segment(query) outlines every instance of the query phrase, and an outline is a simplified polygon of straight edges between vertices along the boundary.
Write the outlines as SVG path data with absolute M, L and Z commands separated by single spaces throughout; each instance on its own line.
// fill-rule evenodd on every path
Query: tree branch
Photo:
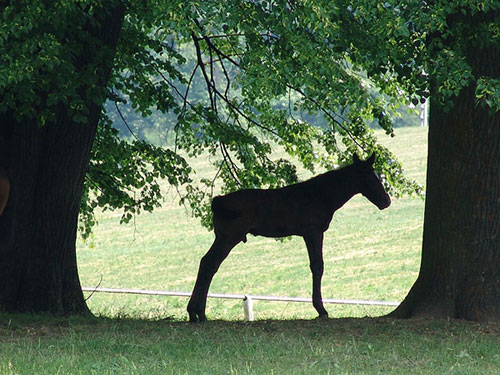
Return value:
M 197 63 L 201 70 L 205 80 L 211 104 L 211 108 L 215 109 L 215 104 L 212 91 L 212 86 L 203 62 L 201 48 L 199 42 L 200 39 L 193 32 L 191 36 L 195 46 L 196 53 L 197 59 Z
M 115 100 L 114 102 L 115 106 L 117 111 L 118 112 L 121 119 L 133 137 L 138 141 L 140 141 L 139 139 L 132 130 L 131 128 L 125 119 L 121 111 L 118 106 L 118 104 Z
M 257 126 L 279 137 L 277 133 L 271 129 L 265 127 L 245 114 L 238 108 L 233 105 L 227 96 L 230 78 L 223 63 L 224 59 L 231 62 L 235 66 L 240 67 L 240 64 L 222 51 L 214 44 L 209 36 L 204 35 L 201 37 L 196 39 L 197 55 L 199 51 L 198 64 L 201 60 L 201 50 L 199 47 L 199 40 L 205 40 L 210 51 L 214 51 L 218 55 L 221 66 L 228 82 L 224 95 L 220 93 L 213 84 L 210 93 L 215 93 L 215 96 L 221 97 L 231 108 L 248 121 Z M 317 100 L 307 95 L 302 89 L 295 87 L 288 83 L 285 83 L 287 87 L 295 91 L 301 95 L 307 100 L 313 103 L 318 109 L 321 112 L 346 133 L 359 148 L 365 151 L 365 149 L 352 134 L 347 127 L 346 127 L 338 120 Z M 262 36 L 273 38 L 277 38 L 273 35 L 268 33 Z M 201 31 L 203 31 L 198 21 L 194 20 L 195 23 Z M 206 77 L 207 85 L 209 84 L 208 77 Z M 219 38 L 223 36 L 219 35 L 216 37 Z M 195 38 L 194 33 L 192 38 Z
M 225 144 L 223 142 L 219 142 L 224 161 L 229 172 L 234 181 L 242 188 L 242 184 L 234 173 L 232 169 L 236 172 L 238 168 L 236 164 L 233 162 L 231 157 L 227 149 Z

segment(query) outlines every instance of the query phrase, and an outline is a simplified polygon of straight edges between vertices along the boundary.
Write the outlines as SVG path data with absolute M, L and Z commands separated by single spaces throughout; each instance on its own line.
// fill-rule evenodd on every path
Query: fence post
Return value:
M 246 321 L 252 321 L 254 320 L 253 309 L 253 300 L 250 296 L 246 295 L 245 296 L 243 299 L 244 317 Z

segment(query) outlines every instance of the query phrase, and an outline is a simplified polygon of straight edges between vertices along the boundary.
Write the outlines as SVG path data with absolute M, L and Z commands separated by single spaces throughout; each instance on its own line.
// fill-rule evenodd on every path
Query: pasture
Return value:
M 329 230 L 325 234 L 324 247 L 325 273 L 323 279 L 323 298 L 401 301 L 414 281 L 418 272 L 422 230 L 423 202 L 420 198 L 404 198 L 394 201 L 389 209 L 380 211 L 363 197 L 357 196 L 335 213 Z M 196 277 L 199 261 L 211 245 L 214 236 L 204 228 L 177 203 L 174 190 L 166 188 L 165 206 L 151 214 L 138 215 L 130 225 L 119 225 L 119 213 L 102 213 L 91 245 L 80 243 L 77 253 L 82 286 L 93 287 L 149 289 L 191 292 Z M 282 242 L 267 238 L 248 236 L 248 243 L 238 245 L 223 263 L 212 284 L 210 293 L 311 297 L 311 279 L 306 248 L 302 239 L 297 237 Z M 113 295 L 96 293 L 87 301 L 94 314 L 107 317 L 162 318 L 171 317 L 176 320 L 186 319 L 187 298 Z M 423 184 L 425 179 L 426 151 L 426 128 L 405 128 L 396 130 L 397 136 L 392 139 L 381 134 L 381 138 L 402 161 L 409 176 Z M 311 304 L 255 301 L 254 306 L 255 319 L 311 319 L 317 315 Z M 243 310 L 241 301 L 208 299 L 207 316 L 209 320 L 243 320 Z M 358 317 L 383 315 L 391 310 L 386 307 L 325 305 L 331 317 Z M 213 173 L 206 159 L 194 160 L 201 176 L 209 176 Z

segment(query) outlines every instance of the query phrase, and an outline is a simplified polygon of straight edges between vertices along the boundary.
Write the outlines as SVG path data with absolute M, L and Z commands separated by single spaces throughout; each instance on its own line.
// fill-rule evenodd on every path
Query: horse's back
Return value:
M 281 237 L 293 235 L 303 235 L 313 231 L 324 231 L 328 227 L 332 214 L 325 203 L 321 199 L 321 195 L 314 189 L 303 189 L 310 184 L 299 184 L 277 189 L 245 189 L 214 198 L 212 205 L 214 224 L 217 233 L 231 232 L 246 233 L 268 237 Z

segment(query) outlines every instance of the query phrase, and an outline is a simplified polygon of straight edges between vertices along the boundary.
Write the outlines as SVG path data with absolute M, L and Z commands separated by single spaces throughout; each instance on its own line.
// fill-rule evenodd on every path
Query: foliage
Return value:
M 209 200 L 214 191 L 226 192 L 241 188 L 282 186 L 298 181 L 295 166 L 286 159 L 271 160 L 270 155 L 274 144 L 282 147 L 308 170 L 315 171 L 317 167 L 328 168 L 349 163 L 353 152 L 369 155 L 372 151 L 378 154 L 377 168 L 385 178 L 387 187 L 393 195 L 422 192 L 420 186 L 404 177 L 401 166 L 390 152 L 378 143 L 368 124 L 375 119 L 388 134 L 392 134 L 392 113 L 400 105 L 400 85 L 387 86 L 380 92 L 363 70 L 353 64 L 351 44 L 345 39 L 345 32 L 332 16 L 344 17 L 352 13 L 352 9 L 341 4 L 334 7 L 321 3 L 217 1 L 201 2 L 170 2 L 166 4 L 151 1 L 130 4 L 123 29 L 112 82 L 113 100 L 127 102 L 144 117 L 159 109 L 174 121 L 175 138 L 172 147 L 174 153 L 196 157 L 207 151 L 217 170 L 214 177 L 191 183 L 185 178 L 180 201 L 190 207 L 195 215 L 201 217 L 204 224 L 210 227 Z M 321 120 L 322 126 L 318 127 L 309 115 Z M 120 207 L 106 200 L 105 206 Z
M 392 195 L 421 193 L 421 187 L 404 177 L 401 166 L 392 153 L 378 142 L 368 124 L 374 120 L 388 134 L 393 135 L 392 115 L 403 102 L 417 104 L 432 93 L 441 105 L 450 106 L 450 99 L 468 85 L 475 84 L 478 103 L 498 112 L 499 80 L 472 70 L 468 62 L 478 46 L 497 46 L 500 38 L 499 1 L 461 1 L 389 0 L 384 2 L 335 0 L 303 1 L 280 0 L 260 1 L 159 1 L 155 0 L 118 2 L 127 8 L 110 82 L 106 92 L 95 89 L 100 75 L 92 61 L 75 65 L 74 56 L 85 46 L 97 43 L 87 24 L 99 21 L 101 12 L 110 11 L 111 3 L 88 0 L 79 2 L 36 3 L 21 1 L 5 6 L 1 14 L 0 112 L 15 111 L 18 117 L 35 118 L 41 126 L 55 113 L 55 106 L 65 105 L 73 119 L 85 123 L 88 98 L 100 104 L 107 98 L 120 107 L 125 101 L 138 113 L 147 118 L 155 110 L 165 114 L 172 123 L 166 126 L 173 132 L 171 148 L 166 150 L 136 140 L 129 142 L 120 141 L 103 118 L 94 148 L 82 209 L 83 224 L 92 224 L 91 212 L 96 207 L 123 208 L 125 222 L 135 212 L 153 209 L 160 201 L 157 179 L 168 176 L 179 190 L 180 200 L 209 226 L 208 208 L 211 194 L 252 187 L 277 187 L 297 181 L 297 172 L 289 159 L 271 160 L 270 153 L 277 144 L 310 171 L 349 163 L 354 152 L 367 156 L 372 152 L 378 153 L 377 167 Z M 218 170 L 213 177 L 203 179 L 201 188 L 184 158 L 198 157 L 206 152 Z M 321 126 L 313 126 L 319 119 Z
M 96 137 L 91 159 L 87 172 L 87 183 L 84 191 L 83 200 L 86 204 L 82 205 L 80 212 L 80 232 L 85 239 L 89 236 L 91 228 L 95 223 L 94 209 L 101 206 L 105 209 L 109 207 L 123 209 L 122 222 L 126 223 L 130 221 L 134 214 L 138 214 L 143 210 L 151 213 L 154 208 L 160 206 L 162 195 L 159 184 L 162 179 L 167 179 L 171 185 L 176 186 L 190 182 L 190 168 L 182 157 L 170 150 L 152 146 L 144 141 L 136 140 L 132 142 L 127 142 L 118 137 L 118 131 L 112 128 L 110 120 L 105 123 L 106 117 L 103 118 Z
M 422 98 L 432 94 L 441 105 L 451 109 L 451 98 L 458 95 L 461 89 L 470 85 L 475 85 L 478 102 L 487 105 L 494 110 L 498 110 L 497 104 L 500 99 L 498 92 L 499 82 L 480 71 L 473 71 L 470 62 L 481 48 L 498 48 L 500 41 L 499 23 L 500 19 L 500 1 L 443 1 L 430 2 L 422 0 L 415 0 L 402 2 L 398 0 L 375 4 L 368 1 L 359 1 L 351 7 L 352 13 L 348 26 L 359 31 L 351 34 L 354 51 L 351 55 L 353 63 L 365 69 L 372 80 L 383 89 L 394 84 L 401 85 L 415 104 Z
M 101 44 L 96 36 L 92 34 L 92 23 L 100 22 L 103 10 L 99 1 L 63 2 L 48 2 L 16 1 L 2 7 L 0 15 L 0 98 L 0 112 L 12 111 L 18 120 L 29 119 L 34 120 L 40 125 L 53 121 L 58 106 L 62 104 L 66 107 L 69 115 L 76 122 L 87 123 L 87 109 L 91 101 L 101 105 L 107 96 L 107 90 L 100 90 L 99 80 L 103 77 L 98 64 L 106 57 L 102 54 L 110 54 L 114 51 L 104 48 L 97 48 Z M 93 58 L 88 61 L 78 63 L 75 57 L 81 54 L 85 47 L 85 55 Z M 116 1 L 112 1 L 107 4 L 108 9 L 112 9 Z

